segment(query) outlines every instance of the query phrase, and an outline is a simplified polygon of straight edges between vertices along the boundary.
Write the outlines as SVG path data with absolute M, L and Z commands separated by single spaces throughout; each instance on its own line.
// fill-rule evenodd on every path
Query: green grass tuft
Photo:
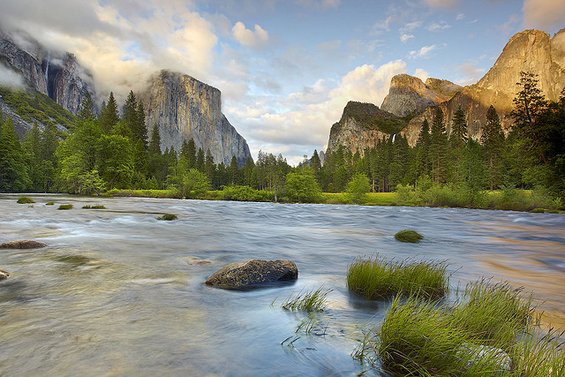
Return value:
M 73 208 L 73 205 L 71 204 L 61 204 L 58 208 L 58 210 L 69 210 Z
M 350 291 L 369 299 L 381 299 L 393 297 L 398 294 L 406 296 L 414 295 L 427 298 L 436 299 L 443 297 L 448 292 L 448 279 L 446 275 L 446 264 L 442 262 L 419 262 L 407 260 L 398 262 L 394 261 L 387 262 L 376 257 L 373 259 L 357 260 L 349 266 L 347 278 L 347 285 Z
M 161 216 L 156 218 L 159 220 L 166 221 L 171 221 L 176 220 L 178 219 L 177 215 L 173 214 L 164 214 Z
M 417 243 L 424 238 L 423 237 L 423 236 L 417 232 L 413 230 L 406 229 L 398 232 L 395 235 L 395 239 L 402 242 L 413 243 Z
M 323 311 L 326 306 L 327 295 L 332 291 L 321 288 L 317 288 L 319 289 L 309 292 L 303 293 L 299 293 L 298 295 L 289 297 L 282 305 L 282 308 L 289 311 L 295 311 L 316 312 Z
M 53 201 L 49 201 L 45 204 L 48 206 L 54 205 L 56 203 Z
M 353 357 L 379 360 L 386 371 L 399 375 L 422 376 L 491 376 L 500 375 L 514 377 L 563 376 L 565 372 L 565 345 L 562 340 L 563 334 L 551 329 L 544 334 L 532 320 L 531 296 L 526 296 L 506 283 L 490 284 L 486 279 L 468 285 L 461 301 L 452 307 L 412 296 L 406 299 L 399 296 L 395 298 L 380 328 L 367 334 Z
M 33 198 L 23 196 L 19 198 L 18 197 L 17 203 L 20 204 L 32 204 L 36 202 L 32 199 Z
M 84 209 L 105 209 L 107 208 L 103 205 L 85 205 L 81 208 Z

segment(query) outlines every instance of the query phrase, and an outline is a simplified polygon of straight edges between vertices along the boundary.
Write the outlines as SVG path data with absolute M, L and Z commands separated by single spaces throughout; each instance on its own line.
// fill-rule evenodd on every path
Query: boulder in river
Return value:
M 11 275 L 6 271 L 0 270 L 0 280 L 4 280 L 6 279 Z
M 224 289 L 243 290 L 268 286 L 280 282 L 288 282 L 296 280 L 298 276 L 298 269 L 295 263 L 289 260 L 255 260 L 257 259 L 244 262 L 228 264 L 210 276 L 205 283 L 212 286 Z
M 32 240 L 15 240 L 17 241 L 12 241 L 0 244 L 0 249 L 33 249 L 46 247 L 47 245 L 44 243 Z

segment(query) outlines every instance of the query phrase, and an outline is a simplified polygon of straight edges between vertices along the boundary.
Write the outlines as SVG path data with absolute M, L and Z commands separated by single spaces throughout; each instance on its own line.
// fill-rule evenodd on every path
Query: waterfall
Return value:
M 45 77 L 46 87 L 47 89 L 49 84 L 48 77 L 49 67 L 50 61 L 50 57 L 49 53 L 48 53 L 46 61 L 45 74 L 44 73 Z M 48 88 L 47 91 L 48 93 Z

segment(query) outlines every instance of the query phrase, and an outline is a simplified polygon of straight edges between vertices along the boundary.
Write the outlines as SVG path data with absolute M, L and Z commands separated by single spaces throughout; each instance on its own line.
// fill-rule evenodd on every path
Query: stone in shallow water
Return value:
M 48 246 L 44 243 L 32 240 L 15 240 L 17 241 L 12 241 L 0 244 L 0 249 L 29 249 L 42 248 Z
M 11 275 L 6 271 L 0 270 L 0 280 L 8 279 L 7 278 Z
M 296 264 L 289 260 L 250 260 L 245 262 L 235 263 L 228 264 L 210 276 L 205 283 L 212 286 L 225 289 L 243 290 L 268 286 L 274 283 L 281 282 L 287 282 L 296 280 L 298 276 L 298 270 Z

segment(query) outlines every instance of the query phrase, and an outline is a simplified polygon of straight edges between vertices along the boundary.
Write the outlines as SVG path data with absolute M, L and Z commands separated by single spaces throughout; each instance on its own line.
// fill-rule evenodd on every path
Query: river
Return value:
M 365 330 L 379 323 L 386 313 L 386 303 L 368 302 L 348 294 L 345 281 L 348 265 L 362 255 L 402 259 L 410 257 L 448 261 L 452 289 L 482 277 L 505 280 L 534 292 L 535 300 L 547 314 L 545 321 L 565 330 L 565 219 L 564 215 L 458 209 L 285 204 L 131 198 L 89 198 L 34 194 L 35 205 L 16 205 L 17 195 L 0 194 L 0 242 L 30 238 L 47 243 L 47 248 L 32 250 L 0 250 L 0 268 L 13 274 L 0 283 L 0 376 L 331 376 L 380 375 L 352 359 L 351 354 Z M 209 275 L 227 263 L 251 259 L 293 259 L 299 268 L 299 280 L 293 285 L 246 292 L 219 290 L 202 284 Z M 307 315 L 283 311 L 280 304 L 289 296 L 321 287 L 330 291 L 327 310 L 317 316 L 314 332 L 295 331 Z M 403 244 L 394 239 L 395 232 L 407 228 L 417 229 L 426 238 L 419 244 Z M 171 222 L 155 220 L 161 213 L 175 213 L 179 219 Z M 108 209 L 96 210 L 80 209 L 84 205 L 102 204 Z M 61 202 L 74 204 L 73 210 L 56 210 Z M 54 206 L 44 205 L 49 200 L 57 201 Z

